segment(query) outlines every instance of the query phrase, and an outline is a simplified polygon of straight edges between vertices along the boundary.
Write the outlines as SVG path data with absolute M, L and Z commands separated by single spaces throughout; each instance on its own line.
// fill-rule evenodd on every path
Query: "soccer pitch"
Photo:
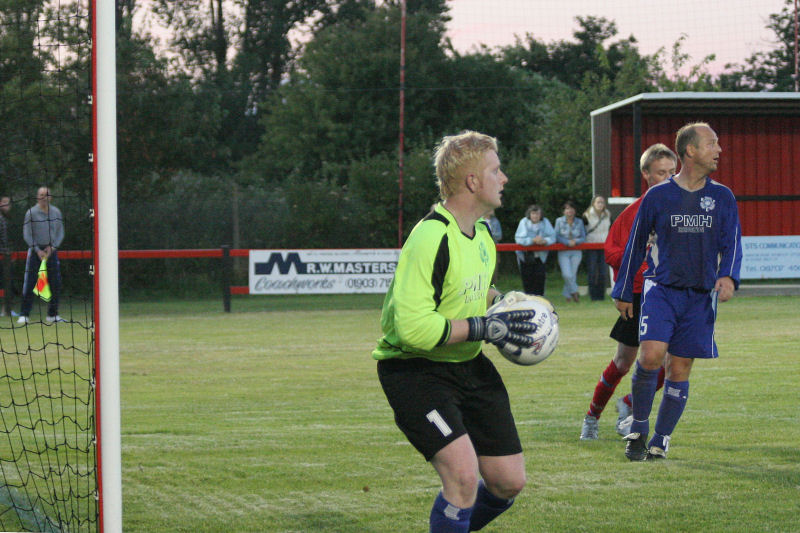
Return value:
M 380 295 L 236 299 L 233 314 L 222 313 L 219 301 L 123 305 L 121 325 L 123 524 L 125 532 L 201 531 L 288 532 L 425 532 L 431 503 L 439 489 L 438 478 L 397 429 L 378 382 L 370 353 L 379 334 Z M 561 322 L 561 341 L 555 354 L 537 367 L 518 367 L 506 361 L 491 347 L 487 351 L 507 383 L 526 457 L 529 484 L 509 511 L 483 530 L 491 532 L 614 532 L 618 531 L 787 532 L 800 530 L 800 457 L 798 327 L 799 297 L 738 297 L 720 306 L 716 337 L 722 357 L 695 363 L 688 406 L 673 436 L 668 460 L 655 463 L 628 463 L 623 454 L 624 444 L 613 428 L 615 399 L 630 390 L 630 376 L 624 378 L 601 420 L 599 441 L 579 442 L 582 419 L 599 376 L 616 348 L 608 334 L 617 314 L 610 301 L 566 306 L 555 299 Z

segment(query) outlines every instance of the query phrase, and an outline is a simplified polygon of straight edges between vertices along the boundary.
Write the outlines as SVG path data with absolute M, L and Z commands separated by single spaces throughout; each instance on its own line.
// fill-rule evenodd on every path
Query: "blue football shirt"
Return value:
M 623 257 L 618 277 L 612 292 L 613 298 L 628 302 L 632 301 L 633 280 L 645 256 L 648 264 L 644 277 L 667 286 L 712 291 L 718 278 L 730 276 L 738 289 L 742 256 L 741 247 L 741 230 L 735 197 L 729 188 L 706 177 L 706 184 L 698 191 L 688 191 L 679 186 L 672 178 L 650 188 L 642 199 Z M 648 250 L 647 245 L 653 233 L 653 244 Z

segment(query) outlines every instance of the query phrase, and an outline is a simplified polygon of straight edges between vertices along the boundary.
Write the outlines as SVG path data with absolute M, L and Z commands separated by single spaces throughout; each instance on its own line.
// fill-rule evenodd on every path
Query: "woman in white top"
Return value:
M 583 214 L 585 221 L 587 243 L 604 243 L 608 234 L 611 223 L 611 215 L 606 206 L 606 199 L 602 196 L 595 196 L 590 206 Z M 591 300 L 597 301 L 605 299 L 606 294 L 608 266 L 606 266 L 603 249 L 586 250 L 586 256 L 589 292 Z
M 526 209 L 525 217 L 521 219 L 515 234 L 515 242 L 523 246 L 540 245 L 551 245 L 555 243 L 555 231 L 549 220 L 543 216 L 542 209 L 537 205 L 531 205 Z M 545 288 L 547 251 L 516 251 L 517 260 L 522 280 L 524 293 L 543 296 Z

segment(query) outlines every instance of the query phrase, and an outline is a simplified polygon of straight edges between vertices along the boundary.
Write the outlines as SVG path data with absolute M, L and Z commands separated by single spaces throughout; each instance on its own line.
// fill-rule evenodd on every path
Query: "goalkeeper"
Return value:
M 383 336 L 373 352 L 381 385 L 394 412 L 396 423 L 414 447 L 431 463 L 441 479 L 442 489 L 430 509 L 430 532 L 464 532 L 478 530 L 510 507 L 526 481 L 524 457 L 505 387 L 493 364 L 481 351 L 482 340 L 501 345 L 506 342 L 526 346 L 532 345 L 532 311 L 520 311 L 484 317 L 488 305 L 502 296 L 490 285 L 496 261 L 495 247 L 488 227 L 481 216 L 501 206 L 503 189 L 508 180 L 500 168 L 496 139 L 470 131 L 444 138 L 435 151 L 434 164 L 442 203 L 436 204 L 430 213 L 416 225 L 402 248 L 394 278 L 383 303 L 381 321 Z

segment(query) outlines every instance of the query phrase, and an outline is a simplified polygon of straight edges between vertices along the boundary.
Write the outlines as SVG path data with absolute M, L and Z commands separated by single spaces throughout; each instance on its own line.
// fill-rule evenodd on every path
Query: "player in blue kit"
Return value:
M 714 335 L 717 303 L 729 300 L 738 286 L 742 255 L 740 225 L 735 197 L 728 188 L 710 179 L 709 174 L 717 169 L 721 148 L 716 134 L 707 123 L 692 123 L 681 128 L 676 135 L 676 149 L 682 165 L 680 173 L 648 190 L 637 213 L 612 295 L 622 318 L 632 317 L 633 281 L 646 253 L 648 266 L 641 298 L 641 315 L 639 327 L 640 352 L 632 378 L 633 422 L 627 440 L 625 456 L 632 461 L 665 458 L 670 439 L 688 399 L 690 371 L 695 358 L 714 358 L 718 356 Z M 663 398 L 659 409 L 653 436 L 648 443 L 649 419 L 657 384 L 657 375 L 663 362 L 666 369 Z M 647 251 L 647 244 L 652 231 L 655 235 L 655 243 Z

